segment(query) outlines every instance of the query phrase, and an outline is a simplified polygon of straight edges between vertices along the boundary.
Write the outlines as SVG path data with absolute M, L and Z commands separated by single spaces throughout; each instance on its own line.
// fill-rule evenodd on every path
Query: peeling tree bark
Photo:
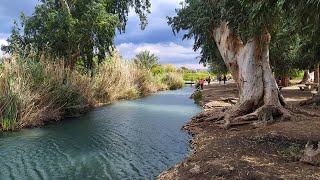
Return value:
M 230 124 L 230 121 L 236 117 L 242 116 L 253 112 L 258 109 L 263 110 L 262 106 L 267 106 L 279 108 L 282 108 L 285 103 L 280 93 L 275 79 L 273 76 L 269 61 L 269 50 L 270 34 L 266 31 L 262 35 L 251 40 L 244 44 L 238 36 L 230 32 L 227 22 L 222 22 L 219 27 L 214 28 L 213 33 L 213 37 L 226 65 L 229 69 L 237 84 L 239 89 L 239 102 L 229 115 L 225 118 L 227 122 L 226 125 Z

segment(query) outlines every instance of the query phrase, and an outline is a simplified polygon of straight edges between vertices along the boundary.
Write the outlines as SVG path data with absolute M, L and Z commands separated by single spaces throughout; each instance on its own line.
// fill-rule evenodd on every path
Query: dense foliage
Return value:
M 143 51 L 136 55 L 134 59 L 133 59 L 136 64 L 140 65 L 149 69 L 150 69 L 158 65 L 158 59 L 159 59 L 156 55 L 151 53 L 150 51 Z
M 42 3 L 35 8 L 35 11 L 31 17 L 26 17 L 23 13 L 21 16 L 21 26 L 20 28 L 16 22 L 13 28 L 11 37 L 8 40 L 8 46 L 1 47 L 5 52 L 23 57 L 30 57 L 39 60 L 42 55 L 49 56 L 53 59 L 64 59 L 67 66 L 72 69 L 79 63 L 88 69 L 93 70 L 95 64 L 101 63 L 104 59 L 107 53 L 112 51 L 113 45 L 113 40 L 116 34 L 117 27 L 122 33 L 125 29 L 129 9 L 133 8 L 140 17 L 142 28 L 147 24 L 146 15 L 149 11 L 150 4 L 149 0 L 58 0 L 41 0 Z M 22 26 L 24 33 L 19 33 Z M 94 57 L 97 57 L 97 62 L 94 62 Z
M 177 14 L 175 17 L 168 17 L 168 23 L 172 26 L 174 33 L 181 31 L 186 31 L 184 38 L 195 38 L 194 50 L 201 49 L 201 58 L 200 62 L 207 64 L 208 63 L 223 68 L 223 61 L 212 36 L 214 28 L 218 26 L 222 22 L 227 22 L 233 34 L 240 37 L 241 41 L 245 43 L 267 31 L 272 36 L 271 49 L 271 62 L 274 70 L 284 73 L 280 71 L 288 71 L 292 68 L 299 68 L 303 69 L 319 61 L 317 57 L 319 49 L 319 38 L 318 34 L 320 26 L 319 27 L 320 8 L 318 0 L 299 1 L 279 0 L 257 0 L 255 1 L 245 0 L 185 0 L 182 4 L 181 8 L 176 10 Z M 301 66 L 301 59 L 306 63 Z

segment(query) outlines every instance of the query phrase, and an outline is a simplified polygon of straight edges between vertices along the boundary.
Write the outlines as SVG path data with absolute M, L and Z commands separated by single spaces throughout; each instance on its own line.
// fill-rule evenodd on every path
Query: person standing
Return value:
M 201 89 L 202 91 L 204 88 L 204 80 L 201 78 L 199 82 Z
M 210 85 L 211 79 L 211 77 L 209 76 L 207 81 L 208 83 L 208 85 Z
M 223 78 L 224 84 L 226 84 L 227 79 L 225 74 Z

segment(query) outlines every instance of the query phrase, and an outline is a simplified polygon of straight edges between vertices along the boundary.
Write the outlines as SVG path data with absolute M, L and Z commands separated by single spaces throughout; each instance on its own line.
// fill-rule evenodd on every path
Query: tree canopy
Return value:
M 30 17 L 26 17 L 23 13 L 21 16 L 21 26 L 24 32 L 20 33 L 20 28 L 17 23 L 13 28 L 12 35 L 8 40 L 8 46 L 1 47 L 6 53 L 17 53 L 17 47 L 19 47 L 19 55 L 23 51 L 26 56 L 33 54 L 38 60 L 41 55 L 45 55 L 53 57 L 54 59 L 59 58 L 65 59 L 67 65 L 73 68 L 80 59 L 83 65 L 88 69 L 92 69 L 94 65 L 93 57 L 97 57 L 99 63 L 105 58 L 106 54 L 112 50 L 117 28 L 120 32 L 124 32 L 127 20 L 129 9 L 133 8 L 136 13 L 140 17 L 142 30 L 146 26 L 147 22 L 146 16 L 149 12 L 150 4 L 150 0 L 41 0 L 41 4 L 35 7 L 35 11 Z
M 146 51 L 141 52 L 135 56 L 135 58 L 133 59 L 136 64 L 143 66 L 149 69 L 153 68 L 154 66 L 158 65 L 158 62 L 159 58 L 154 54 L 149 51 L 146 50 Z
M 292 42 L 296 40 L 295 33 L 304 39 L 308 39 L 307 42 L 312 42 L 314 48 L 306 46 L 307 51 L 312 51 L 313 48 L 316 49 L 319 39 L 316 35 L 319 30 L 319 23 L 320 13 L 319 9 L 320 1 L 316 0 L 300 1 L 296 0 L 292 1 L 286 0 L 258 0 L 254 1 L 248 0 L 186 0 L 181 4 L 181 8 L 176 10 L 177 15 L 173 17 L 168 17 L 168 22 L 172 27 L 174 34 L 182 30 L 186 32 L 183 38 L 194 38 L 194 50 L 201 49 L 201 57 L 200 62 L 205 64 L 211 61 L 222 61 L 221 56 L 216 46 L 216 43 L 212 37 L 213 29 L 223 22 L 227 22 L 230 29 L 233 33 L 240 37 L 241 42 L 246 43 L 266 31 L 273 37 L 277 38 L 274 42 L 279 44 L 272 47 L 278 47 L 281 41 L 287 43 L 283 46 L 288 51 L 292 49 L 293 44 L 289 44 L 284 41 Z

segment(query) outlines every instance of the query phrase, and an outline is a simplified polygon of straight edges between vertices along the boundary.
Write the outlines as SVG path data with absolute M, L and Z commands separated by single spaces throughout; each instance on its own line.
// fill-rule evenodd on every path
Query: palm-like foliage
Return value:
M 136 58 L 135 56 L 134 61 L 135 63 L 145 67 L 149 69 L 150 69 L 158 64 L 158 62 L 159 58 L 154 54 L 149 51 L 143 51 L 136 55 Z

